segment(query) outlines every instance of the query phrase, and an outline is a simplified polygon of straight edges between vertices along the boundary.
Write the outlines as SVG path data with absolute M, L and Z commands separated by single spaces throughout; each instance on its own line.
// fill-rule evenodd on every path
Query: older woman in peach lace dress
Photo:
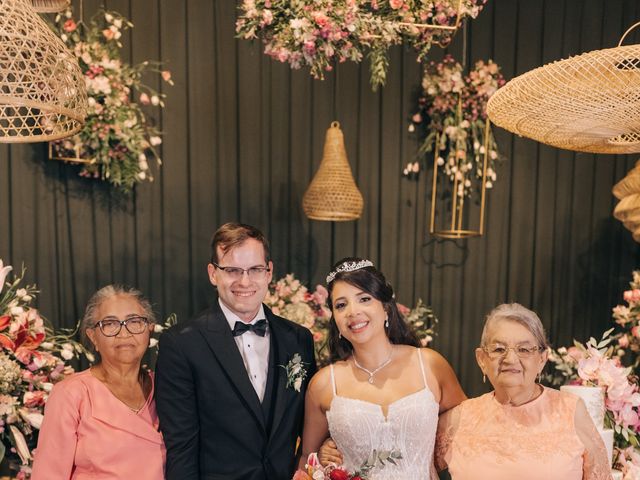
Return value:
M 466 401 L 440 417 L 436 450 L 436 463 L 439 469 L 448 468 L 453 480 L 541 480 L 608 480 L 612 478 L 605 446 L 582 401 L 574 395 L 544 387 L 535 381 L 547 362 L 547 344 L 542 324 L 535 313 L 516 303 L 500 305 L 488 315 L 482 335 L 480 347 L 476 349 L 476 359 L 484 375 L 494 387 L 494 391 Z

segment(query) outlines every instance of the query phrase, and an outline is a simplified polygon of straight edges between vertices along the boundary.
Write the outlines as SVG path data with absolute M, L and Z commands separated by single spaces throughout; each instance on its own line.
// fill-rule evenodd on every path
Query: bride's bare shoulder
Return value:
M 320 369 L 312 378 L 309 384 L 309 391 L 316 394 L 329 391 L 332 392 L 331 366 L 329 365 Z M 346 361 L 338 361 L 333 364 L 334 370 L 335 375 L 346 367 Z

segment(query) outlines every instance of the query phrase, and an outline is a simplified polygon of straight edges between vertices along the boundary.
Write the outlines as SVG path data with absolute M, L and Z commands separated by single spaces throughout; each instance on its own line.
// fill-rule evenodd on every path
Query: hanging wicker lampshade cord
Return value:
M 87 99 L 83 78 L 75 57 L 37 14 L 32 5 L 32 0 L 0 0 L 0 143 L 23 143 L 55 140 L 69 136 L 79 131 L 86 115 Z
M 53 13 L 60 12 L 66 9 L 70 4 L 70 0 L 31 0 L 31 3 L 35 11 L 41 13 Z
M 308 218 L 315 220 L 334 221 L 342 221 L 355 220 L 361 216 L 363 207 L 363 198 L 356 184 L 348 161 L 344 144 L 344 137 L 338 122 L 333 122 L 327 132 L 324 146 L 323 157 L 318 170 L 303 197 L 303 209 Z
M 490 98 L 487 108 L 488 116 L 494 124 L 512 132 L 555 147 L 582 152 L 619 154 L 640 152 L 640 57 L 640 45 L 621 46 L 626 35 L 640 23 L 631 27 L 622 37 L 617 47 L 594 51 L 549 64 L 530 71 L 511 80 Z

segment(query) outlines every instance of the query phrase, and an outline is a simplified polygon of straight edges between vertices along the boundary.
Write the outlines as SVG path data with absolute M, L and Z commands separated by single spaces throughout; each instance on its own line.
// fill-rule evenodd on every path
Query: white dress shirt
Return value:
M 263 401 L 266 387 L 268 373 L 269 361 L 270 339 L 269 341 L 270 331 L 268 324 L 266 334 L 262 337 L 251 331 L 248 331 L 233 338 L 235 341 L 244 363 L 249 378 L 261 402 Z M 234 313 L 219 300 L 219 304 L 232 332 L 236 322 L 254 324 L 261 320 L 266 318 L 262 304 L 254 319 L 249 322 L 244 322 Z

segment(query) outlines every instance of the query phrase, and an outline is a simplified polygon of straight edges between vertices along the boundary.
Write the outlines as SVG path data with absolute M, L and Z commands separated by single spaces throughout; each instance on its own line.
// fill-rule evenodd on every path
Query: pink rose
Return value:
M 398 303 L 397 302 L 397 306 L 399 311 L 401 315 L 406 317 L 410 312 L 411 310 L 406 306 L 402 304 Z
M 403 7 L 403 0 L 390 0 L 389 2 L 390 6 L 394 9 L 398 9 Z
M 634 337 L 639 338 L 640 338 L 640 328 L 639 326 L 635 326 L 631 329 L 631 333 Z
M 170 82 L 171 80 L 171 72 L 167 70 L 163 71 L 162 70 L 161 75 L 162 77 L 165 82 Z
M 150 100 L 149 96 L 145 93 L 141 93 L 140 98 L 139 100 L 141 104 L 146 105 L 150 104 Z
M 574 346 L 567 348 L 567 354 L 573 359 L 577 362 L 583 359 L 584 358 L 584 354 L 581 350 Z
M 618 345 L 622 348 L 627 348 L 629 345 L 629 340 L 626 334 L 625 334 L 618 339 Z
M 629 303 L 636 303 L 640 301 L 640 289 L 632 289 L 634 290 L 629 290 L 624 292 L 623 296 L 624 300 L 628 302 Z
M 67 19 L 63 25 L 63 27 L 64 31 L 69 32 L 70 32 L 74 31 L 77 27 L 77 26 L 74 20 L 72 19 Z
M 104 29 L 102 32 L 103 36 L 108 40 L 112 40 L 113 39 L 115 35 L 113 31 L 110 29 Z
M 26 392 L 23 397 L 24 407 L 31 408 L 39 406 L 43 406 L 45 403 L 45 392 L 41 391 L 37 391 L 33 392 Z

